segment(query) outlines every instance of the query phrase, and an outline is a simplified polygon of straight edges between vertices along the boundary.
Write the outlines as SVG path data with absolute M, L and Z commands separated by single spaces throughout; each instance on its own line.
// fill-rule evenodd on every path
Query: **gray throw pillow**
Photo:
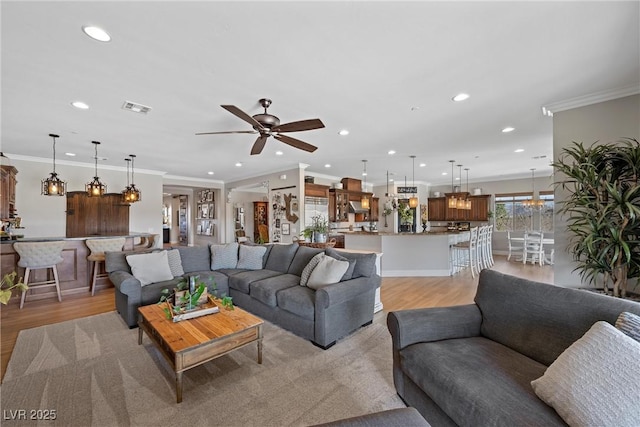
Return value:
M 233 269 L 237 267 L 238 259 L 238 248 L 239 244 L 236 242 L 225 244 L 226 245 L 210 244 L 211 252 L 211 270 L 228 269 Z
M 168 262 L 171 272 L 174 277 L 179 277 L 184 275 L 180 253 L 177 249 L 172 249 L 167 251 Z
M 615 327 L 624 333 L 628 336 L 639 342 L 640 342 L 640 316 L 634 314 L 629 312 L 622 312 L 619 316 L 615 323 Z
M 239 246 L 239 256 L 236 268 L 240 269 L 257 270 L 262 269 L 263 263 L 263 257 L 267 249 L 265 246 L 248 246 L 243 244 Z
M 640 419 L 640 405 L 637 400 L 640 395 L 640 344 L 624 334 L 605 321 L 598 321 L 584 335 L 565 350 L 547 369 L 543 376 L 531 382 L 534 391 L 543 401 L 554 408 L 567 424 L 574 426 L 637 426 Z

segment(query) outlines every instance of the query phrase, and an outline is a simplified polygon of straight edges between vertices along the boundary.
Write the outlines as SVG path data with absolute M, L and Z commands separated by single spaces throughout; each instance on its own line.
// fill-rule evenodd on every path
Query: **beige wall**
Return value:
M 640 95 L 636 95 L 555 113 L 553 119 L 554 160 L 558 158 L 561 153 L 562 148 L 567 147 L 573 141 L 582 142 L 587 146 L 597 141 L 602 142 L 611 142 L 623 137 L 630 137 L 640 140 Z M 555 257 L 554 280 L 555 284 L 563 286 L 574 287 L 580 286 L 580 278 L 577 272 L 572 272 L 575 265 L 566 249 L 568 240 L 566 229 L 566 221 L 561 217 L 556 217 L 555 226 Z M 558 189 L 555 195 L 556 203 L 567 197 Z

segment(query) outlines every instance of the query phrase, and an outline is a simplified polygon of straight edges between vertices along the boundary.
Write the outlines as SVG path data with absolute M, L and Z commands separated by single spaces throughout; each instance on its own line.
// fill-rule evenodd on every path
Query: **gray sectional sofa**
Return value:
M 283 244 L 265 245 L 267 249 L 262 260 L 262 268 L 253 269 L 239 268 L 224 268 L 212 270 L 212 246 L 174 248 L 180 253 L 183 276 L 197 275 L 206 283 L 215 281 L 218 296 L 232 296 L 234 304 L 266 320 L 276 324 L 304 338 L 325 349 L 333 345 L 337 340 L 364 325 L 370 324 L 373 319 L 375 292 L 382 282 L 375 269 L 376 255 L 310 248 L 296 244 Z M 106 257 L 106 270 L 115 288 L 116 309 L 130 328 L 137 325 L 137 309 L 141 306 L 156 303 L 159 299 L 162 289 L 174 287 L 181 277 L 142 286 L 132 273 L 124 252 L 107 252 Z M 331 257 L 349 261 L 349 268 L 340 281 L 315 289 L 300 285 L 302 272 L 312 258 L 323 250 Z
M 567 425 L 556 411 L 539 399 L 531 385 L 531 381 L 540 378 L 561 353 L 582 336 L 599 320 L 614 324 L 622 311 L 640 314 L 640 304 L 605 296 L 582 290 L 564 288 L 517 278 L 489 270 L 483 270 L 480 275 L 475 304 L 441 308 L 429 308 L 392 312 L 388 314 L 387 321 L 393 344 L 393 373 L 395 386 L 399 395 L 408 405 L 416 408 L 432 426 L 542 426 Z M 608 405 L 607 397 L 603 397 L 602 404 Z

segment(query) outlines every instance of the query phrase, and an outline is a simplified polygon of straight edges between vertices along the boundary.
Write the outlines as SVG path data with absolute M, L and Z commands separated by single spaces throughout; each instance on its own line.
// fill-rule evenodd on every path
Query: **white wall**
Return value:
M 12 165 L 18 169 L 16 191 L 17 216 L 22 217 L 22 226 L 26 228 L 19 231 L 27 237 L 64 237 L 66 233 L 66 197 L 40 195 L 41 180 L 47 178 L 52 171 L 52 161 L 34 160 L 20 156 L 7 155 L 11 160 Z M 149 174 L 135 170 L 135 183 L 142 193 L 141 201 L 130 205 L 130 224 L 129 228 L 131 232 L 146 232 L 162 234 L 162 177 L 157 174 Z M 56 171 L 59 177 L 67 182 L 67 191 L 84 191 L 86 183 L 91 181 L 95 173 L 94 166 L 75 165 L 68 162 L 62 164 L 56 163 Z M 98 174 L 101 181 L 107 184 L 107 193 L 120 193 L 127 185 L 126 168 L 108 168 L 98 165 Z
M 636 95 L 555 113 L 553 119 L 554 159 L 559 158 L 562 149 L 569 146 L 572 141 L 581 142 L 588 146 L 597 141 L 604 143 L 615 141 L 623 137 L 628 137 L 640 140 L 640 95 Z M 580 278 L 577 272 L 571 272 L 576 266 L 567 250 L 568 238 L 566 231 L 566 221 L 561 217 L 556 217 L 555 226 L 555 256 L 554 283 L 561 286 L 576 287 L 581 286 Z M 557 202 L 567 197 L 559 188 L 554 195 Z

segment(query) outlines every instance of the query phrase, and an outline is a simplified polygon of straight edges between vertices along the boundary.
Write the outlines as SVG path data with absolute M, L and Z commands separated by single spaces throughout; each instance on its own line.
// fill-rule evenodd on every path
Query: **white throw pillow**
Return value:
M 237 267 L 238 257 L 238 247 L 240 245 L 236 242 L 223 245 L 212 244 L 210 245 L 211 251 L 211 270 L 226 269 L 233 269 Z
M 568 347 L 548 368 L 542 377 L 531 382 L 534 391 L 544 402 L 553 407 L 569 426 L 638 426 L 640 421 L 640 403 L 637 398 L 640 394 L 640 344 L 603 320 L 594 324 L 585 335 Z
M 144 286 L 149 284 L 173 279 L 173 275 L 169 266 L 167 252 L 165 251 L 151 253 L 128 255 L 126 257 L 127 262 L 131 268 L 133 276 L 140 281 L 141 285 Z
M 167 250 L 168 263 L 173 276 L 178 277 L 184 275 L 184 271 L 182 265 L 181 257 L 180 253 L 177 249 Z
M 300 285 L 303 286 L 307 286 L 308 281 L 311 274 L 315 268 L 325 256 L 325 252 L 320 252 L 313 257 L 308 263 L 303 270 L 301 274 Z
M 349 267 L 349 261 L 340 261 L 328 256 L 324 256 L 318 264 L 313 270 L 306 285 L 308 287 L 316 290 L 323 286 L 340 282 L 342 277 Z
M 239 257 L 236 268 L 241 269 L 255 270 L 262 269 L 263 265 L 263 257 L 266 252 L 267 247 L 261 246 L 257 246 L 239 245 Z

